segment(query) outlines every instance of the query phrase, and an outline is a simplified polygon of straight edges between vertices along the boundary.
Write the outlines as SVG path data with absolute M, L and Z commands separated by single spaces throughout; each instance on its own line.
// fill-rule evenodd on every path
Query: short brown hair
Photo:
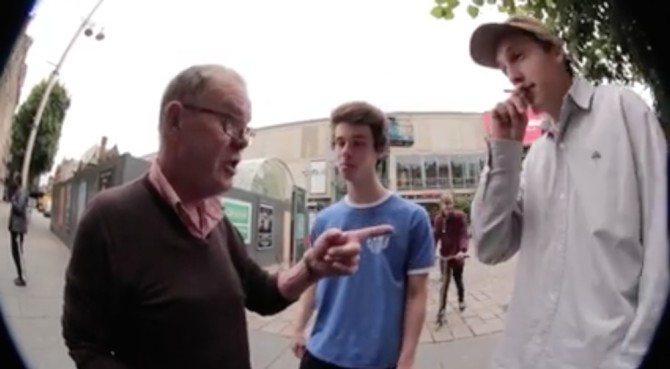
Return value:
M 346 123 L 357 126 L 365 126 L 369 127 L 372 135 L 374 148 L 377 153 L 384 153 L 388 148 L 388 136 L 387 129 L 388 123 L 387 118 L 383 111 L 375 106 L 369 103 L 361 101 L 355 101 L 342 104 L 332 111 L 330 119 L 331 128 L 334 132 L 335 127 L 341 123 Z

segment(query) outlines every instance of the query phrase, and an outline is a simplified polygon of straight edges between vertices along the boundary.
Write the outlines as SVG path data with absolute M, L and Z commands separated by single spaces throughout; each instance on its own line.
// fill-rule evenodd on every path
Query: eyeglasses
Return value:
M 186 109 L 215 116 L 219 122 L 223 131 L 230 137 L 234 139 L 249 141 L 253 138 L 254 134 L 253 130 L 242 123 L 236 123 L 233 117 L 228 113 L 208 108 L 193 104 L 181 102 L 182 106 Z

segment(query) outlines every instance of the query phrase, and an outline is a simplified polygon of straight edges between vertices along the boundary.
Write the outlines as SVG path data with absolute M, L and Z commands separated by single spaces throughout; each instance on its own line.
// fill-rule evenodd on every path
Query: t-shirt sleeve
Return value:
M 323 233 L 323 228 L 321 219 L 317 216 L 312 225 L 308 239 L 308 244 L 306 245 L 306 249 L 311 247 L 314 243 L 317 238 Z
M 408 255 L 407 274 L 425 274 L 429 273 L 435 261 L 434 244 L 434 239 L 430 219 L 427 213 L 423 208 L 415 212 L 412 218 L 410 226 L 410 234 L 409 238 L 410 242 Z

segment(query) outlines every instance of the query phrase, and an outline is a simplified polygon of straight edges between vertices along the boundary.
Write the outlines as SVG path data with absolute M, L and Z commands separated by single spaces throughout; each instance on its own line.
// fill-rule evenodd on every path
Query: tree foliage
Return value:
M 670 87 L 661 76 L 664 71 L 667 75 L 667 67 L 654 62 L 659 59 L 654 55 L 655 51 L 651 44 L 652 35 L 647 34 L 643 22 L 630 15 L 626 4 L 620 0 L 467 0 L 466 12 L 473 18 L 478 16 L 483 7 L 496 7 L 499 11 L 512 15 L 530 15 L 541 20 L 556 31 L 567 42 L 567 50 L 576 67 L 585 77 L 597 81 L 615 81 L 627 84 L 639 82 L 648 84 L 652 89 L 656 102 L 656 107 L 662 117 L 670 118 Z M 436 18 L 449 20 L 455 18 L 455 11 L 463 4 L 458 0 L 435 0 L 435 5 L 430 13 Z
M 31 159 L 28 183 L 32 183 L 36 177 L 49 171 L 53 165 L 61 133 L 61 128 L 71 101 L 67 90 L 61 84 L 55 83 L 40 123 Z M 41 100 L 47 86 L 47 82 L 43 81 L 32 88 L 28 98 L 19 108 L 13 119 L 10 150 L 11 158 L 9 165 L 9 172 L 20 172 L 22 168 L 26 147 L 31 128 Z
M 471 208 L 472 197 L 467 195 L 457 194 L 459 195 L 453 195 L 454 201 L 454 207 L 464 212 L 468 217 L 468 219 L 470 218 Z

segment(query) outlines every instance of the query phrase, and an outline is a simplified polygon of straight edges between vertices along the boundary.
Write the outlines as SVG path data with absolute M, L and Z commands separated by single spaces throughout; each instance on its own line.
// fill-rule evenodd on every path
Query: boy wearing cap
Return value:
M 509 309 L 504 337 L 493 364 L 493 368 L 537 369 L 587 368 L 636 369 L 646 351 L 662 312 L 668 289 L 668 250 L 666 200 L 667 144 L 654 113 L 639 96 L 624 87 L 595 85 L 573 73 L 561 40 L 534 18 L 512 17 L 503 24 L 483 24 L 471 35 L 471 57 L 480 65 L 500 69 L 516 87 L 510 97 L 493 108 L 489 142 L 489 159 L 472 205 L 472 229 L 479 259 L 484 263 L 495 264 L 508 260 L 519 252 L 515 290 Z M 521 167 L 522 141 L 527 123 L 526 112 L 529 108 L 546 115 L 545 133 L 532 145 Z

